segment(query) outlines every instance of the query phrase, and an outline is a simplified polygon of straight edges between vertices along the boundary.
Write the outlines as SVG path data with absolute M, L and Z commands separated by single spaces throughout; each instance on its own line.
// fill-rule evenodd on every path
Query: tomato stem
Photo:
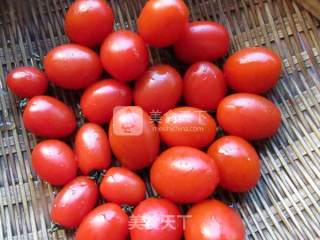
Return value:
M 122 207 L 120 208 L 124 209 L 122 210 L 128 214 L 126 215 L 130 215 L 129 216 L 133 213 L 134 208 L 135 207 L 130 205 L 124 204 L 120 206 Z
M 60 225 L 55 223 L 53 224 L 52 225 L 50 229 L 49 228 L 49 233 L 51 233 L 51 234 L 60 230 L 64 228 Z
M 97 184 L 100 184 L 105 173 L 105 170 L 93 170 L 89 173 L 89 177 L 93 180 L 96 181 Z
M 23 112 L 24 108 L 27 104 L 28 102 L 28 98 L 24 98 L 20 100 L 18 105 L 20 110 Z

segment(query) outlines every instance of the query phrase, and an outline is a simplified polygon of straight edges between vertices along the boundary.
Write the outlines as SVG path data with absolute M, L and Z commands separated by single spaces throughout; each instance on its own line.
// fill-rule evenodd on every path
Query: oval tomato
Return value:
M 111 167 L 105 174 L 100 185 L 100 191 L 102 195 L 108 202 L 111 202 L 122 205 L 120 204 L 136 205 L 142 201 L 145 197 L 146 187 L 144 182 L 138 175 L 131 171 L 125 168 L 119 167 Z
M 99 124 L 103 124 L 109 122 L 113 114 L 114 108 L 118 106 L 124 106 L 131 105 L 132 99 L 132 93 L 130 88 L 124 83 L 111 79 L 107 79 L 95 83 L 85 90 L 81 98 L 80 103 L 81 109 L 84 116 L 91 122 Z
M 23 119 L 26 129 L 38 136 L 50 138 L 60 138 L 68 136 L 73 132 L 76 127 L 76 121 L 75 116 L 71 109 L 66 105 L 62 102 L 52 97 L 48 96 L 36 96 L 31 98 L 24 110 L 23 115 Z
M 191 107 L 179 107 L 170 110 L 164 114 L 160 121 L 158 126 L 161 140 L 165 143 L 170 146 L 188 146 L 197 148 L 201 148 L 206 146 L 210 144 L 214 139 L 216 134 L 216 124 L 214 119 L 206 112 L 200 109 Z
M 111 162 L 111 152 L 108 138 L 106 133 L 103 128 L 96 124 L 92 123 L 86 123 L 79 129 L 76 135 L 74 149 L 77 161 L 80 169 L 83 174 L 88 175 L 91 171 L 96 170 L 103 170 L 108 168 Z
M 134 80 L 140 76 L 146 69 L 148 65 L 148 51 L 146 46 L 143 40 L 140 36 L 135 33 L 129 31 L 121 30 L 122 31 L 115 32 L 109 35 L 104 41 L 101 47 L 100 51 L 101 61 L 103 66 L 108 73 L 112 76 L 118 80 L 123 81 L 129 81 Z
M 84 218 L 79 227 L 76 233 L 76 240 L 86 240 L 90 239 L 103 240 L 126 240 L 128 235 L 128 217 L 117 204 L 110 203 L 105 204 L 101 205 L 93 210 Z
M 151 167 L 150 176 L 151 183 L 154 188 L 161 196 L 178 203 L 194 203 L 205 199 L 213 193 L 219 181 L 219 176 L 217 167 L 214 161 L 205 153 L 197 149 L 189 147 L 184 147 L 172 147 L 165 151 L 159 156 Z
M 173 0 L 169 1 L 165 0 L 149 0 L 145 5 L 141 12 L 139 17 L 137 21 L 138 28 L 138 32 L 147 43 L 155 47 L 163 48 L 171 45 L 183 37 L 184 32 L 188 24 L 189 11 L 183 0 Z
M 187 105 L 199 108 L 206 110 L 216 110 L 219 103 L 226 94 L 227 90 L 226 83 L 224 78 L 223 73 L 217 66 L 209 62 L 198 62 L 189 67 L 184 77 L 184 84 L 183 95 Z
M 73 42 L 90 47 L 98 46 L 113 29 L 114 18 L 112 10 L 108 4 L 103 0 L 78 0 L 70 5 L 69 9 L 66 14 L 64 27 L 66 34 Z
M 233 94 L 223 99 L 220 103 L 217 110 L 217 119 L 221 128 L 228 133 L 234 135 L 250 140 L 257 140 L 270 137 L 275 134 L 280 125 L 281 119 L 281 115 L 279 109 L 269 100 L 261 96 L 252 94 L 239 93 L 237 94 Z
M 26 66 L 24 67 L 18 67 L 12 70 L 8 75 L 6 80 L 8 86 L 13 93 L 18 96 L 22 98 L 29 98 L 35 96 L 44 94 L 47 90 L 48 86 L 48 80 L 43 72 L 35 67 Z
M 32 165 L 35 171 L 40 178 L 48 182 L 53 185 L 64 185 L 75 178 L 77 174 L 77 163 L 74 154 L 72 150 L 68 145 L 61 141 L 57 140 L 44 140 L 36 145 L 32 152 Z
M 185 240 L 245 240 L 245 228 L 243 223 L 240 217 L 237 212 L 223 203 L 217 200 L 208 200 L 201 203 L 196 204 L 188 211 L 187 216 L 185 232 Z
M 229 57 L 225 63 L 223 68 L 226 79 L 229 86 L 234 90 L 238 92 L 242 92 L 260 94 L 264 93 L 271 89 L 274 85 L 275 86 L 280 77 L 281 69 L 281 60 L 278 55 L 271 50 L 266 48 L 260 47 L 252 47 L 250 48 L 245 48 L 238 51 Z
M 149 198 L 140 203 L 135 209 L 132 215 L 129 223 L 129 227 L 131 240 L 151 240 L 149 239 L 158 240 L 180 240 L 182 236 L 183 232 L 183 220 L 179 208 L 169 201 L 164 199 Z
M 109 127 L 109 137 L 112 151 L 123 167 L 125 167 L 131 170 L 138 170 L 149 166 L 155 159 L 159 151 L 160 145 L 159 135 L 157 129 L 151 120 L 149 115 L 139 107 L 135 106 L 128 106 L 119 109 L 114 114 Z
M 49 79 L 55 84 L 60 87 L 68 89 L 73 89 L 75 90 L 85 88 L 97 80 L 100 76 L 102 72 L 102 68 L 99 57 L 94 51 L 86 47 L 80 45 L 74 44 L 64 44 L 55 48 L 48 52 L 44 59 L 44 65 L 45 71 Z
M 215 22 L 203 21 L 199 21 L 190 23 L 182 39 L 175 43 L 174 47 L 174 51 L 177 58 L 186 63 L 194 63 L 200 61 L 212 61 L 224 56 L 228 52 L 229 44 L 229 35 L 225 27 Z
M 216 163 L 219 171 L 220 179 L 220 185 L 224 188 L 230 191 L 235 192 L 244 192 L 248 191 L 254 187 L 257 183 L 260 177 L 260 160 L 258 155 L 256 151 L 252 145 L 248 142 L 240 137 L 234 136 L 224 136 L 216 141 L 210 146 L 208 150 L 208 154 Z
M 54 200 L 53 205 L 51 211 L 51 218 L 53 222 L 62 226 L 66 228 L 73 228 L 78 227 L 83 219 L 94 207 L 97 201 L 98 197 L 98 189 L 96 183 L 88 177 L 80 176 L 72 181 L 65 185 L 57 195 Z
M 182 94 L 182 87 L 183 83 L 180 75 L 178 71 L 172 67 L 168 65 L 156 65 L 152 67 L 140 77 L 136 83 L 134 90 L 134 99 L 135 105 L 140 106 L 149 113 L 153 111 L 159 111 L 160 113 L 164 113 L 170 109 L 176 106 Z

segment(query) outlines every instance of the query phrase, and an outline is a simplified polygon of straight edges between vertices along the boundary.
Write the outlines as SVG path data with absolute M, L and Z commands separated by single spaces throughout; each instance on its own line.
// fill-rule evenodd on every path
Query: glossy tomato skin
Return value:
M 102 68 L 99 57 L 94 51 L 84 46 L 76 44 L 63 44 L 51 50 L 47 54 L 44 59 L 44 65 L 45 71 L 49 79 L 56 85 L 63 88 L 68 89 L 75 90 L 82 89 L 87 87 L 94 82 L 99 78 L 102 72 Z
M 206 110 L 216 110 L 219 103 L 226 94 L 227 90 L 226 84 L 223 73 L 217 66 L 209 62 L 198 62 L 189 67 L 184 77 L 184 84 L 183 95 L 186 102 L 189 106 L 195 107 Z
M 232 55 L 228 58 L 224 65 L 224 73 L 228 84 L 234 91 L 258 94 L 261 94 L 266 92 L 275 86 L 280 77 L 281 71 L 281 60 L 277 54 L 271 50 L 266 48 L 260 47 L 253 47 L 249 48 L 245 48 L 238 51 Z
M 219 176 L 218 169 L 214 161 L 205 153 L 197 149 L 189 147 L 177 146 L 179 147 L 172 147 L 165 151 L 159 156 L 151 167 L 150 176 L 151 183 L 155 190 L 163 197 L 177 203 L 193 203 L 201 201 L 207 198 L 211 194 L 213 193 L 219 181 Z
M 48 80 L 44 73 L 35 67 L 27 66 L 22 67 L 18 67 L 12 70 L 8 75 L 6 80 L 8 86 L 13 93 L 18 96 L 22 98 L 30 98 L 39 95 L 43 95 L 46 91 L 48 87 Z
M 223 130 L 232 135 L 235 135 L 246 139 L 247 140 L 256 140 L 268 138 L 275 134 L 280 125 L 281 119 L 281 114 L 278 108 L 269 100 L 259 95 L 242 93 L 238 93 L 230 95 L 222 100 L 219 105 L 217 111 L 217 119 L 220 126 Z
M 108 73 L 116 79 L 122 81 L 129 81 L 134 80 L 140 76 L 146 69 L 149 63 L 148 56 L 148 51 L 144 41 L 140 36 L 135 33 L 124 30 L 120 30 L 122 31 L 115 32 L 109 35 L 104 41 L 101 47 L 100 52 L 101 61 L 103 66 Z
M 74 150 L 80 169 L 83 174 L 88 175 L 91 171 L 96 170 L 103 170 L 108 168 L 111 162 L 111 153 L 109 141 L 106 133 L 103 128 L 96 124 L 92 123 L 86 123 L 79 129 L 76 135 L 75 140 Z
M 117 204 L 110 203 L 105 204 L 101 205 L 93 210 L 84 218 L 79 227 L 76 233 L 76 240 L 86 240 L 90 239 L 99 240 L 126 240 L 128 235 L 128 217 Z
M 58 186 L 66 184 L 75 178 L 77 174 L 77 170 L 78 166 L 73 152 L 69 146 L 63 142 L 58 140 L 44 140 L 36 145 L 32 152 L 32 164 L 33 168 L 39 177 L 53 185 L 57 185 Z
M 168 65 L 156 65 L 152 67 L 141 76 L 136 83 L 134 90 L 134 99 L 135 105 L 140 106 L 149 113 L 153 111 L 158 111 L 162 114 L 166 112 L 170 109 L 176 106 L 182 94 L 183 83 L 180 75 L 178 71 L 172 67 Z
M 160 120 L 158 126 L 161 140 L 165 143 L 170 146 L 188 146 L 198 148 L 202 148 L 209 145 L 214 139 L 216 134 L 216 124 L 214 119 L 206 112 L 200 109 L 191 107 L 177 107 L 166 112 Z
M 23 119 L 26 129 L 38 136 L 49 138 L 60 138 L 68 136 L 73 132 L 76 127 L 76 119 L 74 114 L 70 108 L 62 102 L 53 97 L 47 96 L 36 96 L 31 98 L 24 110 L 23 115 Z
M 62 226 L 66 228 L 73 228 L 78 227 L 83 219 L 94 207 L 97 201 L 98 197 L 98 188 L 95 182 L 88 177 L 83 176 L 79 176 L 69 183 L 62 188 L 55 198 L 53 204 L 51 211 L 51 218 L 53 222 Z
M 145 168 L 152 164 L 158 154 L 160 146 L 160 141 L 159 134 L 157 129 L 151 120 L 149 115 L 139 107 L 135 106 L 128 106 L 122 108 L 115 112 L 109 126 L 109 137 L 112 151 L 123 167 L 125 167 L 131 170 L 137 170 Z
M 113 29 L 114 17 L 112 10 L 109 5 L 105 1 L 101 0 L 78 0 L 72 4 L 66 14 L 64 27 L 66 34 L 70 39 L 73 42 L 90 47 L 95 47 L 102 43 L 106 36 L 111 33 Z
M 112 202 L 120 205 L 123 204 L 132 205 L 136 205 L 145 199 L 146 186 L 143 180 L 135 173 L 125 168 L 119 167 L 111 167 L 105 174 L 100 185 L 100 191 L 102 195 L 108 202 Z
M 185 240 L 245 240 L 245 228 L 243 223 L 240 217 L 237 212 L 228 206 L 221 202 L 217 200 L 206 200 L 206 201 L 199 203 L 195 205 L 188 211 L 187 216 L 185 232 Z
M 185 29 L 187 28 L 188 22 L 189 11 L 183 0 L 178 0 L 149 0 L 145 5 L 141 12 L 137 22 L 138 26 L 138 32 L 147 43 L 153 46 L 158 48 L 167 47 L 173 44 L 183 37 Z
M 135 209 L 131 218 L 129 226 L 131 240 L 149 240 L 151 239 L 156 240 L 180 240 L 182 236 L 183 232 L 183 220 L 179 208 L 175 205 L 169 201 L 165 199 L 149 198 L 140 203 Z M 140 221 L 135 219 L 143 219 L 143 223 Z
M 131 105 L 132 99 L 132 92 L 130 88 L 124 83 L 111 79 L 102 80 L 95 83 L 85 90 L 81 98 L 80 103 L 81 108 L 84 115 L 89 121 L 98 124 L 103 124 L 109 122 L 113 114 L 114 108 L 118 106 L 124 106 Z
M 216 141 L 210 146 L 208 150 L 208 154 L 216 163 L 219 171 L 220 179 L 220 185 L 224 188 L 230 191 L 235 192 L 246 192 L 253 188 L 257 183 L 260 177 L 260 160 L 258 155 L 256 151 L 252 145 L 244 139 L 236 136 L 224 136 Z
M 195 63 L 199 61 L 212 61 L 224 56 L 228 52 L 229 44 L 229 35 L 225 27 L 216 22 L 204 21 L 199 21 L 190 23 L 185 33 L 183 38 L 177 42 L 174 46 L 174 51 L 177 58 L 183 62 L 188 64 Z

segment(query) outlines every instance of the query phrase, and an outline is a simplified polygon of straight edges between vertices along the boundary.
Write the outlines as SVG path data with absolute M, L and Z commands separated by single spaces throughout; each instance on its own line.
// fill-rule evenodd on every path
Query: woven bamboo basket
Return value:
M 248 193 L 239 195 L 228 193 L 220 190 L 214 195 L 238 210 L 245 222 L 247 231 L 247 239 L 290 239 L 309 240 L 320 239 L 320 83 L 319 79 L 320 69 L 320 28 L 318 19 L 292 1 L 286 0 L 186 0 L 191 10 L 191 19 L 208 19 L 221 22 L 227 27 L 233 40 L 230 53 L 242 47 L 263 45 L 273 49 L 283 58 L 283 70 L 281 81 L 268 95 L 282 111 L 282 125 L 276 136 L 257 145 L 262 162 L 262 177 L 257 187 Z M 64 0 L 0 0 L 0 163 L 0 239 L 73 239 L 72 233 L 61 230 L 53 234 L 49 233 L 50 225 L 49 211 L 56 189 L 38 179 L 31 168 L 30 152 L 38 140 L 25 130 L 22 121 L 19 100 L 9 92 L 5 82 L 6 75 L 13 67 L 21 65 L 34 65 L 42 67 L 41 60 L 48 50 L 68 40 L 63 31 L 63 17 L 71 1 Z M 110 3 L 115 13 L 116 19 L 115 29 L 125 28 L 136 30 L 135 20 L 144 2 L 143 0 L 111 0 Z M 80 94 L 62 90 L 51 86 L 49 93 L 61 99 L 74 108 L 80 124 L 83 120 L 79 111 L 78 100 Z M 170 50 L 157 50 L 151 49 L 150 56 L 152 63 L 166 62 L 176 66 L 181 67 L 172 57 Z

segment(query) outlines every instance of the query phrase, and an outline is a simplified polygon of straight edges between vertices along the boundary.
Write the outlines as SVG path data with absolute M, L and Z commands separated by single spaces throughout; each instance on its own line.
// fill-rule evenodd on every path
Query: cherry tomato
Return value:
M 169 201 L 165 199 L 149 198 L 140 203 L 135 209 L 131 217 L 129 227 L 131 240 L 180 240 L 182 236 L 183 232 L 183 220 L 179 208 L 175 205 Z M 144 221 L 138 220 L 136 219 L 141 219 Z
M 185 240 L 245 240 L 245 228 L 243 223 L 240 217 L 237 212 L 223 203 L 217 200 L 208 200 L 201 203 L 196 204 L 188 211 L 187 215 L 185 233 Z
M 151 120 L 149 115 L 139 107 L 135 106 L 128 106 L 120 109 L 115 112 L 109 126 L 109 135 L 111 148 L 116 157 L 120 162 L 122 166 L 132 170 L 138 170 L 149 166 L 155 159 L 158 153 L 160 146 L 160 141 L 158 132 L 156 127 Z
M 253 47 L 249 48 L 245 48 L 238 51 L 228 58 L 224 65 L 224 71 L 227 82 L 230 87 L 234 90 L 238 92 L 245 92 L 250 93 L 261 94 L 266 92 L 275 86 L 280 77 L 281 71 L 281 60 L 278 55 L 271 50 L 266 48 L 260 47 Z
M 29 98 L 34 96 L 41 95 L 45 93 L 48 87 L 48 80 L 43 72 L 35 67 L 26 66 L 24 67 L 18 67 L 13 70 L 8 74 L 7 79 L 7 84 L 11 91 L 16 95 L 22 98 Z
M 183 37 L 184 32 L 187 27 L 188 23 L 189 11 L 183 0 L 149 0 L 145 5 L 141 12 L 137 22 L 138 26 L 138 32 L 146 42 L 155 47 L 163 48 L 171 45 Z
M 161 140 L 165 143 L 170 146 L 188 146 L 197 148 L 201 148 L 206 146 L 210 144 L 214 139 L 216 134 L 216 124 L 214 119 L 206 112 L 200 109 L 191 107 L 179 107 L 171 110 L 164 114 L 160 121 L 158 126 Z
M 210 146 L 208 150 L 208 154 L 216 163 L 219 171 L 220 179 L 220 185 L 224 188 L 230 191 L 235 192 L 244 192 L 248 191 L 254 187 L 257 183 L 260 177 L 260 160 L 258 155 L 256 151 L 252 145 L 248 142 L 240 137 L 234 136 L 224 136 L 216 141 Z
M 36 145 L 32 152 L 32 165 L 35 171 L 40 178 L 48 182 L 53 185 L 65 185 L 76 177 L 77 173 L 77 163 L 74 154 L 72 150 L 68 145 L 61 141 L 57 140 L 44 140 Z
M 55 84 L 60 87 L 68 89 L 73 89 L 75 90 L 85 88 L 97 80 L 100 76 L 102 72 L 102 68 L 99 57 L 94 51 L 86 47 L 80 45 L 74 44 L 65 44 L 57 47 L 51 50 L 44 59 L 44 65 L 45 71 L 49 79 Z
M 100 45 L 107 35 L 111 33 L 113 29 L 114 18 L 112 10 L 108 4 L 103 0 L 78 0 L 69 6 L 70 7 L 66 14 L 64 27 L 66 34 L 73 42 L 90 47 L 94 47 Z
M 87 240 L 91 239 L 100 240 L 126 240 L 128 235 L 128 217 L 117 204 L 110 203 L 105 204 L 101 205 L 93 210 L 84 218 L 79 227 L 76 233 L 76 240 Z
M 75 144 L 74 148 L 77 161 L 80 169 L 83 174 L 88 175 L 91 171 L 96 170 L 100 170 L 107 169 L 111 162 L 111 152 L 108 138 L 106 133 L 103 128 L 96 124 L 92 123 L 86 123 L 79 129 L 76 135 L 75 140 Z
M 200 61 L 212 61 L 224 56 L 228 52 L 229 44 L 229 36 L 227 31 L 225 27 L 215 22 L 203 21 L 199 21 L 190 23 L 185 33 L 183 38 L 177 42 L 174 46 L 174 51 L 177 58 L 186 63 L 194 63 Z
M 192 65 L 187 71 L 184 77 L 184 84 L 183 95 L 185 100 L 188 105 L 206 110 L 216 110 L 219 103 L 226 94 L 227 90 L 226 83 L 222 71 L 215 65 L 209 62 L 199 62 Z
M 100 53 L 102 65 L 109 74 L 118 80 L 123 81 L 129 81 L 134 80 L 140 76 L 147 68 L 149 60 L 148 59 L 148 51 L 146 46 L 142 38 L 138 35 L 134 33 L 129 31 L 121 30 L 122 31 L 115 32 L 109 35 L 104 41 L 101 47 Z
M 217 110 L 217 119 L 221 128 L 228 133 L 234 135 L 250 140 L 257 140 L 270 137 L 275 134 L 280 125 L 281 119 L 281 115 L 279 109 L 269 100 L 259 95 L 242 93 L 233 94 L 223 99 L 220 103 Z
M 142 201 L 145 197 L 146 187 L 144 182 L 138 175 L 131 171 L 125 168 L 119 167 L 111 167 L 106 173 L 101 182 L 100 187 L 100 191 L 102 195 L 108 202 L 111 202 L 122 205 L 120 204 L 136 205 Z
M 172 67 L 168 65 L 156 65 L 152 67 L 140 77 L 135 86 L 134 93 L 134 99 L 135 105 L 141 106 L 143 109 L 149 113 L 153 111 L 159 111 L 161 114 L 176 106 L 182 94 L 182 79 L 178 71 Z
M 53 222 L 62 226 L 66 228 L 73 228 L 78 227 L 83 219 L 94 207 L 97 201 L 98 197 L 98 189 L 96 183 L 88 177 L 80 176 L 64 186 L 54 199 L 53 206 L 51 210 L 51 218 Z
M 219 181 L 218 169 L 214 161 L 205 153 L 195 148 L 179 146 L 170 148 L 162 153 L 156 160 L 151 168 L 150 175 L 151 183 L 154 188 L 161 196 L 178 203 L 191 203 L 198 202 L 205 199 L 213 193 Z
M 84 115 L 89 121 L 94 123 L 101 124 L 108 123 L 112 117 L 114 108 L 118 106 L 124 106 L 131 105 L 132 99 L 132 93 L 130 88 L 124 83 L 111 79 L 107 79 L 95 83 L 85 90 L 81 98 L 80 103 L 81 108 Z
M 26 129 L 38 136 L 49 138 L 60 138 L 68 136 L 73 132 L 76 127 L 76 119 L 74 114 L 70 108 L 62 102 L 52 97 L 48 96 L 36 96 L 31 98 L 24 110 L 23 115 L 23 119 Z

